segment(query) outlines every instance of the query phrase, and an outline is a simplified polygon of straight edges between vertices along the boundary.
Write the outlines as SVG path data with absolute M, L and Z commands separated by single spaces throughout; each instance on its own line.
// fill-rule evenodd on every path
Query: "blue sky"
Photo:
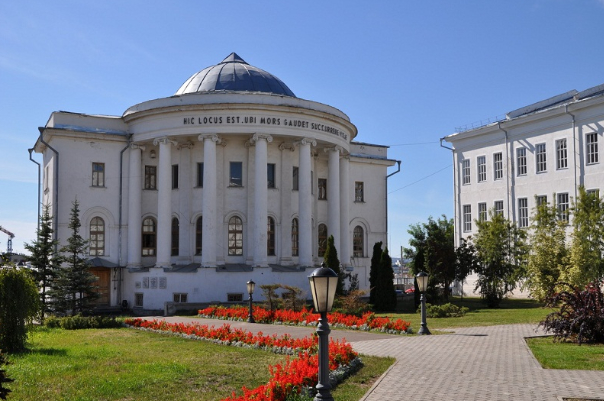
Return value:
M 235 52 L 251 64 L 272 73 L 284 81 L 298 97 L 328 104 L 345 112 L 359 129 L 358 141 L 389 145 L 389 158 L 402 160 L 401 172 L 389 178 L 389 244 L 392 256 L 400 256 L 400 246 L 408 245 L 408 226 L 443 214 L 453 217 L 452 161 L 451 152 L 440 147 L 439 138 L 456 132 L 456 128 L 501 116 L 510 111 L 572 89 L 582 90 L 604 83 L 604 0 L 529 0 L 321 1 L 95 1 L 36 1 L 0 2 L 0 225 L 15 233 L 13 251 L 24 252 L 23 243 L 34 240 L 37 220 L 37 167 L 29 159 L 28 151 L 38 138 L 38 127 L 45 125 L 52 111 L 61 110 L 93 114 L 120 115 L 130 106 L 144 101 L 172 95 L 189 76 Z M 0 250 L 5 251 L 7 236 L 0 232 Z

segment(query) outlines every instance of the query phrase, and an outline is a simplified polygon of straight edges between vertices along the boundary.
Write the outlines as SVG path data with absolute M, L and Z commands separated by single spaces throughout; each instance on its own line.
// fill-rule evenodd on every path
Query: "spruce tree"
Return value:
M 75 200 L 72 207 L 69 225 L 71 231 L 71 235 L 67 240 L 67 244 L 59 250 L 63 255 L 65 266 L 59 270 L 51 288 L 51 295 L 57 312 L 64 313 L 70 310 L 72 315 L 89 312 L 94 308 L 94 302 L 99 296 L 97 292 L 95 283 L 98 278 L 89 271 L 89 266 L 86 260 L 83 256 L 86 252 L 87 248 L 87 241 L 81 236 L 79 232 L 81 225 L 79 214 L 79 203 Z
M 344 276 L 340 270 L 340 262 L 338 258 L 337 251 L 334 244 L 334 238 L 332 234 L 328 239 L 327 244 L 326 251 L 324 256 L 324 260 L 326 267 L 331 269 L 338 274 L 338 280 L 336 290 L 336 295 L 343 295 L 343 282 Z
M 369 302 L 372 306 L 375 304 L 375 298 L 377 291 L 376 287 L 377 283 L 377 277 L 379 269 L 382 252 L 382 241 L 380 241 L 375 243 L 373 247 L 373 251 L 371 260 L 369 281 L 370 285 L 370 294 Z
M 29 260 L 33 268 L 34 278 L 39 290 L 41 306 L 41 315 L 40 317 L 42 324 L 45 316 L 49 311 L 49 307 L 47 297 L 47 291 L 56 274 L 57 270 L 60 269 L 61 259 L 57 252 L 59 241 L 53 238 L 52 217 L 49 212 L 50 206 L 45 204 L 41 218 L 40 226 L 37 231 L 37 239 L 30 244 L 25 243 L 25 247 L 30 253 Z
M 394 272 L 392 268 L 392 260 L 388 253 L 388 249 L 386 246 L 381 255 L 377 279 L 374 309 L 378 311 L 391 311 L 395 309 L 397 301 L 394 286 Z

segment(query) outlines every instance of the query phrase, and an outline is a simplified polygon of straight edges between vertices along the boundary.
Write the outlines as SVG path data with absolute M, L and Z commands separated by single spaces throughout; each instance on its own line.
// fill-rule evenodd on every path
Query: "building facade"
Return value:
M 490 210 L 502 214 L 521 228 L 529 228 L 535 207 L 542 202 L 555 203 L 559 212 L 559 218 L 568 221 L 572 218 L 568 212 L 582 185 L 587 190 L 599 193 L 604 187 L 604 167 L 600 153 L 604 128 L 604 84 L 579 92 L 574 90 L 510 112 L 500 121 L 447 136 L 443 139 L 452 145 L 454 173 L 455 238 L 457 247 L 461 238 L 477 233 L 476 220 L 487 219 Z
M 100 303 L 119 306 L 125 300 L 131 307 L 152 310 L 164 309 L 165 303 L 192 303 L 242 301 L 246 282 L 251 279 L 258 284 L 287 284 L 306 289 L 308 269 L 320 264 L 328 236 L 332 235 L 343 267 L 359 277 L 361 286 L 367 289 L 372 244 L 387 239 L 386 188 L 387 169 L 397 162 L 387 158 L 387 147 L 354 141 L 358 131 L 345 114 L 330 106 L 296 97 L 282 81 L 268 72 L 250 65 L 233 52 L 226 59 L 191 76 L 174 95 L 133 105 L 120 116 L 103 116 L 62 112 L 53 112 L 33 148 L 43 155 L 42 203 L 50 205 L 58 238 L 63 242 L 69 237 L 68 222 L 72 201 L 79 200 L 83 236 L 89 239 L 89 254 L 102 296 Z

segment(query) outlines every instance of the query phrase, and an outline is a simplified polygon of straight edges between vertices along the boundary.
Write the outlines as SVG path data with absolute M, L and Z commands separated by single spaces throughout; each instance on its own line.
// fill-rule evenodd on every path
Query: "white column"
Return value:
M 221 143 L 221 139 L 216 135 L 199 135 L 198 140 L 203 141 L 204 151 L 204 167 L 202 201 L 202 267 L 212 267 L 216 266 L 216 245 L 219 240 L 217 237 L 217 222 L 219 217 L 216 212 L 217 208 L 217 175 L 216 144 Z
M 277 249 L 279 258 L 279 264 L 288 265 L 292 265 L 292 217 L 291 219 L 293 208 L 292 202 L 293 188 L 293 165 L 295 146 L 291 143 L 283 143 L 279 145 L 281 165 L 280 174 L 280 214 L 282 222 L 280 233 L 280 245 Z
M 349 220 L 349 206 L 353 195 L 350 190 L 349 173 L 349 157 L 345 156 L 340 159 L 340 248 L 338 251 L 339 257 L 342 264 L 345 267 L 350 265 L 351 255 L 350 249 L 351 249 L 350 231 Z
M 191 165 L 191 150 L 193 147 L 193 142 L 187 142 L 178 145 L 179 153 L 179 186 L 178 190 L 179 216 L 179 252 L 178 263 L 191 263 L 194 251 L 191 247 L 193 242 L 191 238 L 191 201 L 192 183 L 191 174 L 192 170 Z
M 128 207 L 127 262 L 127 267 L 141 267 L 142 228 L 141 223 L 142 197 L 142 176 L 141 153 L 145 147 L 131 143 L 129 157 L 128 197 Z
M 299 240 L 299 265 L 304 266 L 312 266 L 312 220 L 311 209 L 312 205 L 311 184 L 311 145 L 316 147 L 316 140 L 305 138 L 296 143 L 299 147 Z
M 159 145 L 159 150 L 158 181 L 157 185 L 158 189 L 157 232 L 157 237 L 156 249 L 157 255 L 155 267 L 170 267 L 171 245 L 171 183 L 171 146 L 174 142 L 166 137 L 154 140 L 154 145 Z
M 334 245 L 338 252 L 341 252 L 340 243 L 340 180 L 339 161 L 340 149 L 338 146 L 324 150 L 329 153 L 328 164 L 328 176 L 327 189 L 328 211 L 328 234 L 333 235 L 334 239 Z
M 273 141 L 271 135 L 264 135 L 254 134 L 250 143 L 255 143 L 254 200 L 253 242 L 254 247 L 253 266 L 268 267 L 267 254 L 267 228 L 268 210 L 267 167 L 268 143 Z

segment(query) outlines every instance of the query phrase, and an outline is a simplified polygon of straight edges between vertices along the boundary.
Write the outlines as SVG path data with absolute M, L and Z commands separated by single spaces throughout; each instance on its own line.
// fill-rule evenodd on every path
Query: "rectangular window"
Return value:
M 135 293 L 134 307 L 143 307 L 143 293 Z
M 293 166 L 292 175 L 292 188 L 293 190 L 298 191 L 299 189 L 299 169 L 297 166 Z
M 467 185 L 470 184 L 470 160 L 465 158 L 462 162 L 462 181 L 463 185 Z
M 518 201 L 519 218 L 518 223 L 518 227 L 523 228 L 528 227 L 529 223 L 528 198 L 519 198 Z
M 477 168 L 478 174 L 477 181 L 480 182 L 486 181 L 487 172 L 486 167 L 486 157 L 484 156 L 479 156 L 477 159 Z
M 595 197 L 599 199 L 600 198 L 599 193 L 599 189 L 590 189 L 585 191 L 587 192 L 586 193 L 590 195 L 595 195 Z
M 236 293 L 238 294 L 233 293 L 229 293 L 228 292 L 227 297 L 228 302 L 242 302 L 243 300 L 243 294 L 241 293 Z
M 586 160 L 587 164 L 594 164 L 599 162 L 598 146 L 597 137 L 597 133 L 590 133 L 586 135 L 586 154 L 587 156 Z
M 547 195 L 538 195 L 536 198 L 536 200 L 537 206 L 546 205 L 547 205 Z
M 466 232 L 470 232 L 472 229 L 471 205 L 463 205 L 463 231 Z
M 187 301 L 187 293 L 174 293 L 173 295 L 173 299 L 175 303 L 186 303 Z
M 569 220 L 569 194 L 567 193 L 560 193 L 558 194 L 557 195 L 557 203 L 558 219 L 561 220 L 568 222 Z
M 355 202 L 364 202 L 364 182 L 355 181 Z
M 321 200 L 327 200 L 327 179 L 322 178 L 318 178 L 318 199 Z
M 565 169 L 568 167 L 567 160 L 567 152 L 568 154 L 567 145 L 567 139 L 561 139 L 556 141 L 556 165 L 557 169 Z
M 271 163 L 267 164 L 267 187 L 270 188 L 275 188 L 276 186 L 276 176 L 275 178 L 276 165 Z
M 242 162 L 230 162 L 230 175 L 229 186 L 241 187 L 243 182 L 242 171 Z
M 503 201 L 499 200 L 501 201 L 495 201 L 494 204 L 494 210 L 495 214 L 503 215 L 504 210 Z
M 197 163 L 197 187 L 203 187 L 204 166 L 204 165 L 203 161 L 202 163 Z
M 493 156 L 494 170 L 494 178 L 495 180 L 499 180 L 503 178 L 503 161 L 502 154 L 500 151 L 499 153 L 495 153 Z
M 105 185 L 104 180 L 105 164 L 103 163 L 92 163 L 92 186 L 95 187 L 104 187 Z
M 486 221 L 487 219 L 487 204 L 485 203 L 478 203 L 478 220 L 481 221 Z
M 546 146 L 545 144 L 544 144 L 537 144 L 535 148 L 536 160 L 536 173 L 545 172 L 547 169 Z
M 156 166 L 145 166 L 145 176 L 144 189 L 151 190 L 157 189 L 156 188 Z
M 177 163 L 176 165 L 172 165 L 172 189 L 178 189 L 179 185 L 178 180 L 179 167 Z
M 526 152 L 526 148 L 522 147 L 524 148 L 518 148 L 517 151 L 517 175 L 519 176 L 526 175 L 527 173 L 527 163 Z

